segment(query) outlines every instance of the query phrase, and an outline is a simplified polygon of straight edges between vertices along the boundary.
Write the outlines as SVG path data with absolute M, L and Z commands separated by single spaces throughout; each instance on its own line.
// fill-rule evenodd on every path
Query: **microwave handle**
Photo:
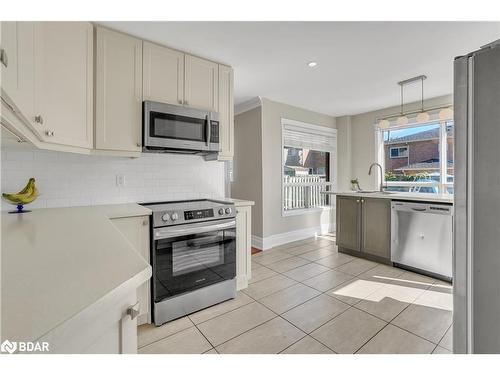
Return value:
M 183 226 L 173 227 L 167 227 L 159 228 L 154 230 L 154 240 L 170 238 L 181 236 L 204 233 L 207 232 L 226 229 L 235 228 L 236 224 L 236 219 L 230 219 L 230 220 L 215 224 L 200 223 Z
M 211 131 L 211 115 L 209 112 L 206 116 L 206 144 L 208 147 L 210 143 Z

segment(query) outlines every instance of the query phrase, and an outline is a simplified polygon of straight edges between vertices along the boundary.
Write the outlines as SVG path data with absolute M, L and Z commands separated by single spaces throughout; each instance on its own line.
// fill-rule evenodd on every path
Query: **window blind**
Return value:
M 283 144 L 287 147 L 311 149 L 319 151 L 331 152 L 334 151 L 336 143 L 336 138 L 335 131 L 326 127 L 323 131 L 320 126 L 313 127 L 287 124 L 283 124 Z

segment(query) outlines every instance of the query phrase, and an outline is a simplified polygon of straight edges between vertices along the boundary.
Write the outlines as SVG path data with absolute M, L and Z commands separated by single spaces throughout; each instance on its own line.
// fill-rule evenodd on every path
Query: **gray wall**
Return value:
M 374 125 L 377 118 L 398 113 L 401 107 L 397 106 L 371 112 L 350 116 L 351 126 L 351 144 L 350 148 L 351 152 L 351 173 L 348 177 L 347 184 L 351 178 L 358 178 L 361 188 L 366 189 L 376 189 L 376 173 L 369 177 L 368 173 L 369 165 L 375 161 L 375 134 Z M 424 107 L 430 107 L 452 104 L 453 100 L 451 95 L 446 95 L 424 101 Z M 413 103 L 405 104 L 404 109 L 406 111 L 416 110 L 420 108 L 420 101 Z M 345 133 L 345 128 L 338 131 L 344 133 Z M 342 138 L 346 135 L 342 133 Z M 342 175 L 342 180 L 346 177 Z
M 293 216 L 282 217 L 281 198 L 282 155 L 281 142 L 281 118 L 285 118 L 328 127 L 335 128 L 336 122 L 334 117 L 310 111 L 300 108 L 272 101 L 264 98 L 262 102 L 262 155 L 263 209 L 263 236 L 265 237 L 298 230 L 315 227 L 335 221 L 334 211 L 309 213 Z
M 234 145 L 236 150 L 233 160 L 233 181 L 231 184 L 231 196 L 235 198 L 252 200 L 256 203 L 252 208 L 252 234 L 261 237 L 263 233 L 262 208 L 262 132 L 261 107 L 259 107 L 235 116 L 234 123 Z

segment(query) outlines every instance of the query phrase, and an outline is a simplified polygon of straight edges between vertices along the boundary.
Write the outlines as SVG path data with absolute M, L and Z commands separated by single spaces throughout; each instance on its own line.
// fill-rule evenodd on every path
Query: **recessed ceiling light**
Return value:
M 317 66 L 318 64 L 317 62 L 313 61 L 312 61 L 307 64 L 308 66 L 308 67 L 312 68 Z

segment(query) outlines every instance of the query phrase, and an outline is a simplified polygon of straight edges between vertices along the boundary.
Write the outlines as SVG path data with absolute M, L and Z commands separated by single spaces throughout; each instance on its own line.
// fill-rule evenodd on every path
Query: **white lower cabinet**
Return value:
M 248 282 L 251 278 L 251 204 L 246 205 L 240 205 L 236 207 L 237 216 L 236 217 L 236 235 L 237 239 L 236 248 L 236 261 L 237 267 L 236 271 L 237 281 L 237 290 L 248 288 Z
M 150 248 L 149 225 L 149 216 L 141 216 L 139 217 L 134 217 L 118 218 L 112 219 L 112 223 L 116 226 L 133 246 L 134 248 L 138 250 L 145 260 L 150 264 Z M 137 324 L 139 325 L 147 323 L 151 323 L 150 304 L 150 282 L 148 281 L 139 287 L 137 291 L 137 297 L 140 304 L 140 310 L 139 315 L 137 318 Z
M 132 307 L 137 305 L 137 297 L 136 290 L 123 287 L 119 287 L 115 290 L 67 321 L 35 341 L 42 343 L 46 341 L 49 345 L 49 353 L 56 354 L 80 354 L 84 353 L 93 354 L 132 354 L 137 352 L 137 317 L 130 314 Z

